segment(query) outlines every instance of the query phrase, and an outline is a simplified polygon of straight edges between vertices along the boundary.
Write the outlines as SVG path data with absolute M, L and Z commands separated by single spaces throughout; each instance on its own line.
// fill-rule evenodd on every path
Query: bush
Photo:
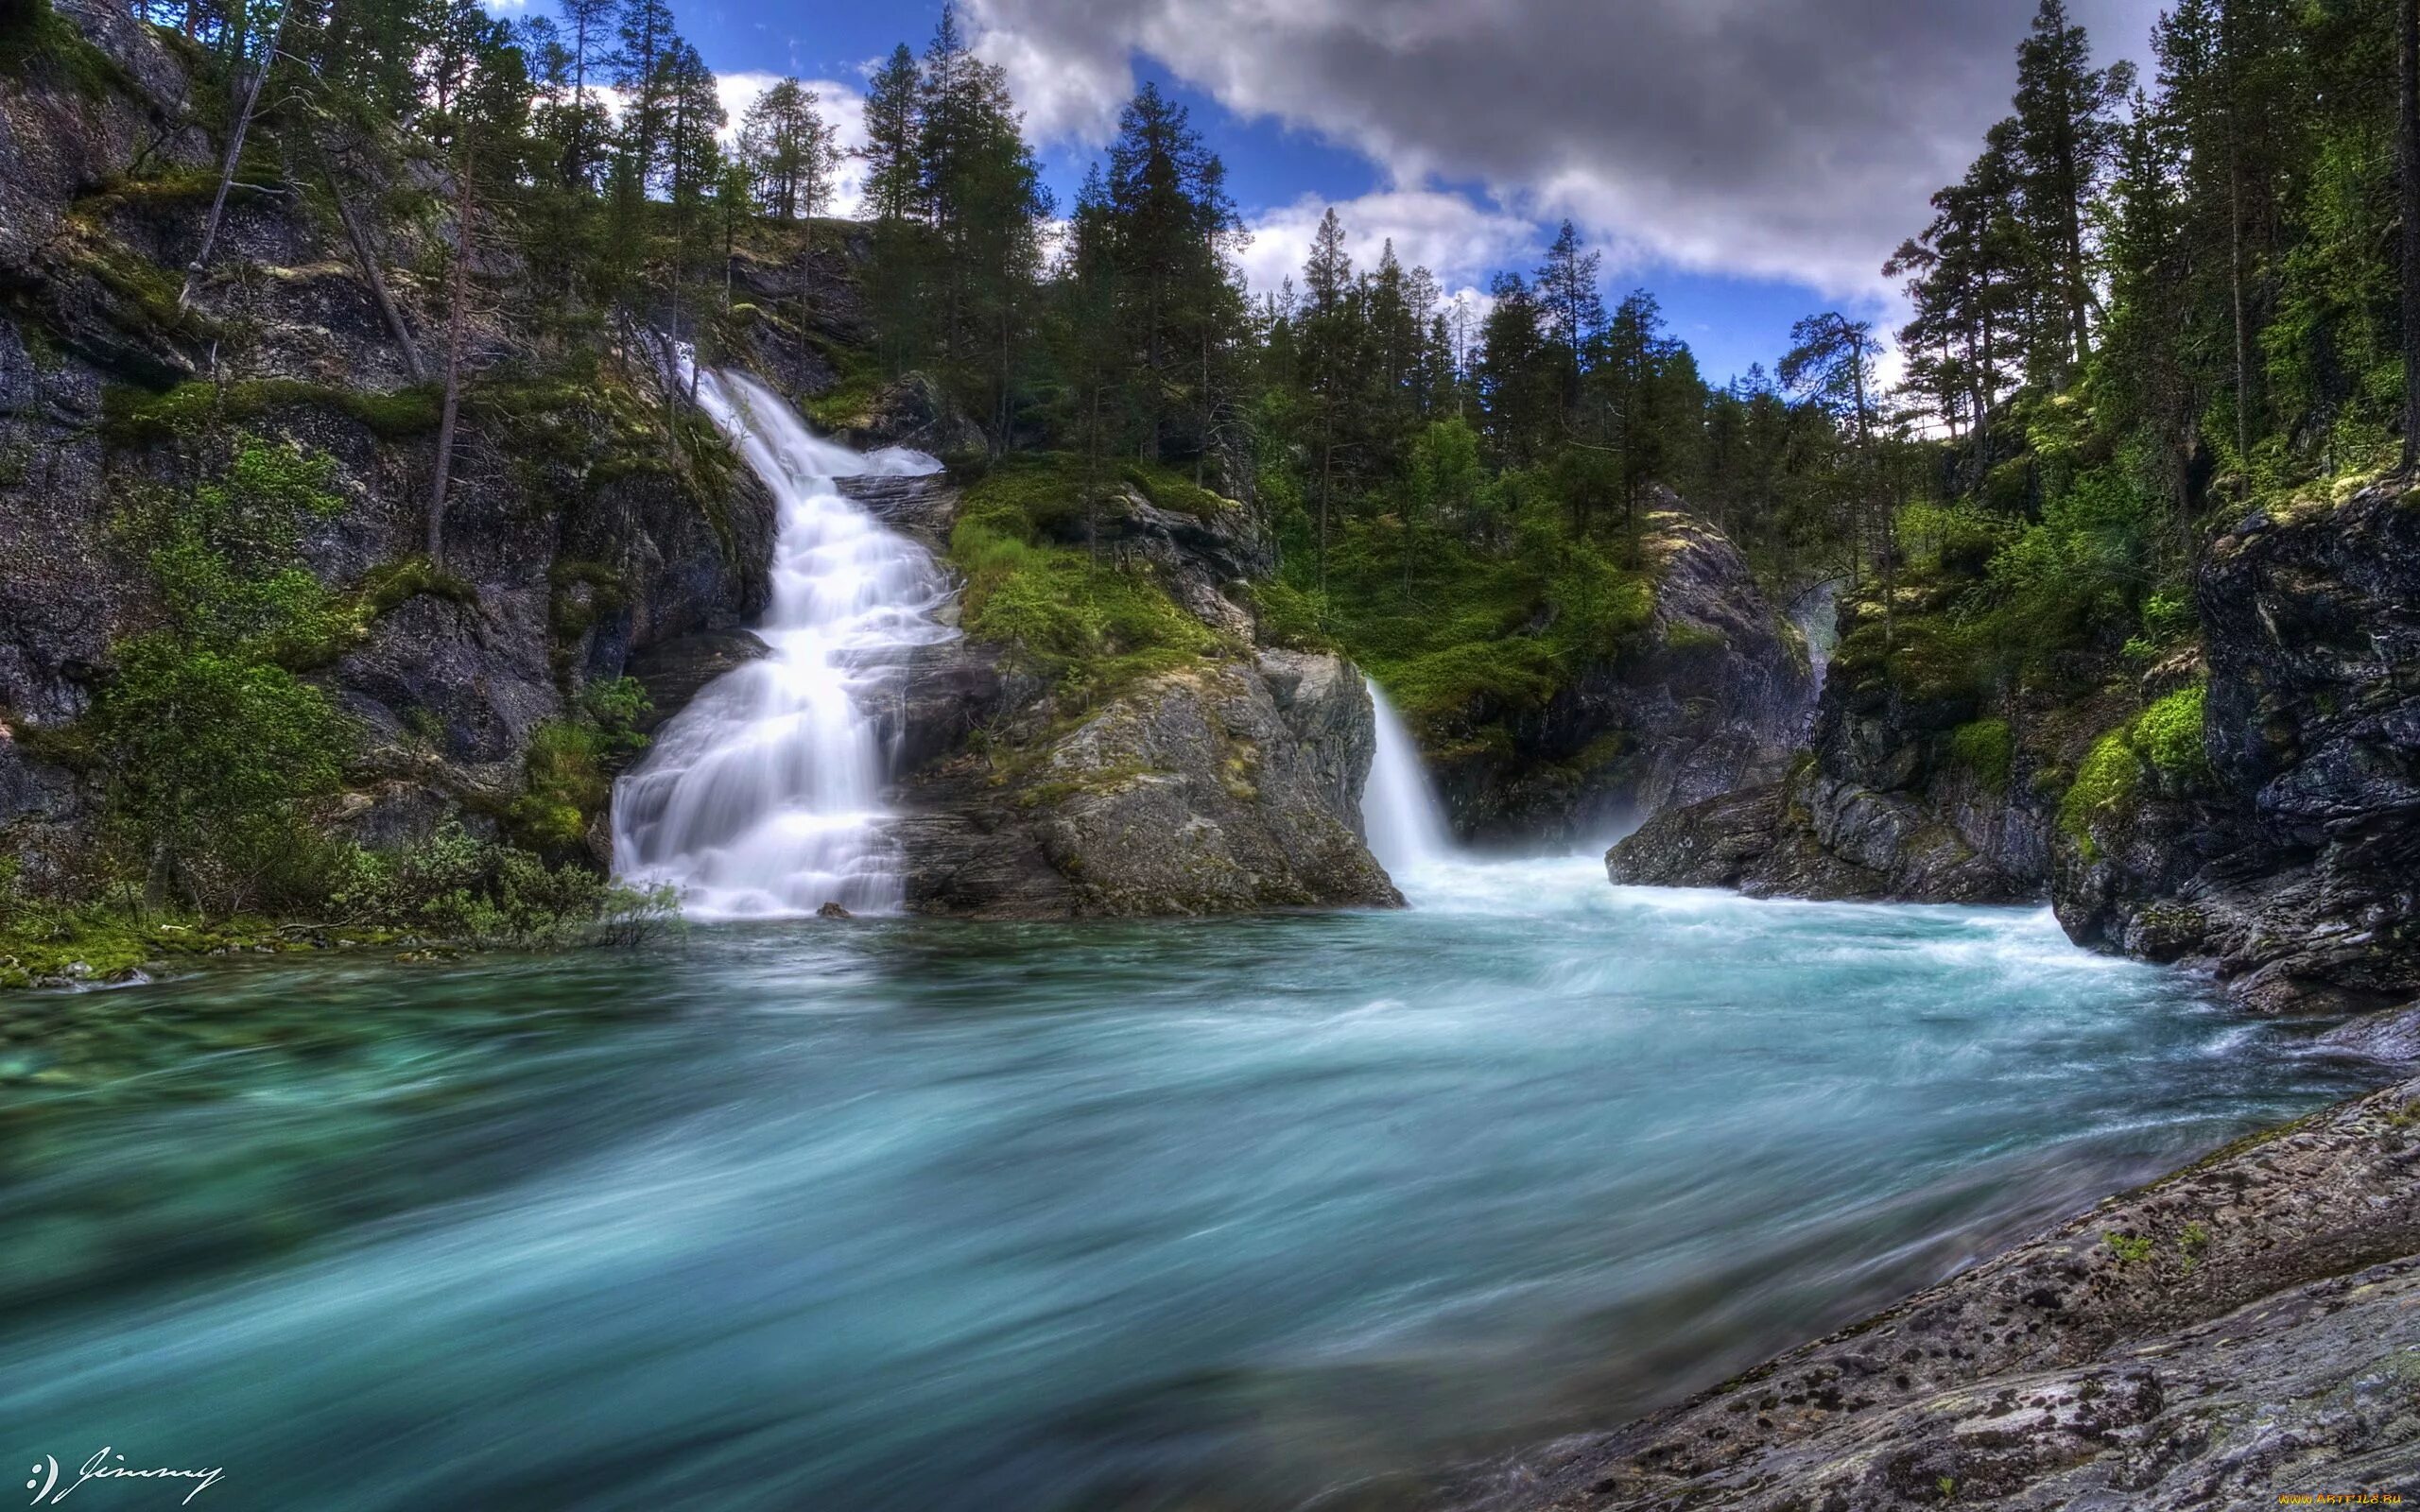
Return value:
M 174 887 L 205 915 L 223 915 L 312 896 L 326 850 L 312 822 L 321 805 L 337 792 L 354 743 L 354 730 L 322 692 L 276 665 L 235 650 L 201 648 L 156 632 L 120 644 L 115 674 L 97 695 L 87 723 L 104 781 L 106 828 L 126 868 L 147 877 L 153 895 Z
M 342 921 L 402 929 L 480 947 L 559 948 L 586 943 L 633 946 L 677 919 L 677 897 L 668 885 L 644 891 L 622 885 L 576 862 L 552 865 L 524 850 L 479 840 L 451 822 L 419 844 L 393 853 L 352 850 L 331 899 Z

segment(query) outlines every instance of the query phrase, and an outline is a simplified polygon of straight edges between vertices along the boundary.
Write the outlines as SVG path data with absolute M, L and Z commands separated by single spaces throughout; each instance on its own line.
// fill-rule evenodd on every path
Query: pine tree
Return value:
M 866 146 L 862 150 L 867 165 L 866 198 L 869 211 L 878 222 L 895 223 L 919 215 L 924 170 L 919 156 L 921 78 L 913 54 L 903 43 L 870 78 L 865 107 Z
M 666 62 L 681 44 L 666 0 L 619 0 L 616 20 L 618 45 L 610 60 L 614 86 L 623 94 L 622 125 L 626 150 L 642 185 L 653 182 L 661 163 L 669 107 L 670 81 Z
M 761 204 L 768 214 L 786 220 L 816 216 L 828 205 L 839 154 L 833 129 L 821 114 L 819 94 L 787 77 L 769 87 L 748 109 L 738 134 L 738 152 L 756 184 Z
M 1242 313 L 1230 286 L 1225 255 L 1240 237 L 1240 223 L 1224 187 L 1224 166 L 1192 129 L 1185 111 L 1148 84 L 1121 112 L 1119 135 L 1111 146 L 1100 205 L 1104 244 L 1119 274 L 1121 320 L 1130 347 L 1138 354 L 1143 455 L 1153 458 L 1183 443 L 1203 456 L 1219 412 L 1218 359 L 1235 336 Z
M 2118 111 L 2134 86 L 2133 67 L 2122 61 L 2101 70 L 2092 68 L 2086 33 L 2067 18 L 2065 0 L 2042 0 L 2030 37 L 2020 45 L 2014 138 L 2027 227 L 2039 251 L 2046 285 L 2037 294 L 2045 307 L 2058 310 L 2064 321 L 2041 321 L 2044 348 L 2036 353 L 2046 372 L 2071 375 L 2089 353 L 2092 268 L 2086 232 L 2088 209 L 2118 143 Z
M 1584 354 L 1588 344 L 1605 323 L 1605 315 L 1598 290 L 1601 270 L 1601 255 L 1582 248 L 1571 220 L 1564 220 L 1542 266 L 1535 271 L 1533 287 L 1545 318 L 1547 339 L 1555 345 L 1562 370 L 1563 402 L 1567 420 L 1575 418 L 1580 405 Z

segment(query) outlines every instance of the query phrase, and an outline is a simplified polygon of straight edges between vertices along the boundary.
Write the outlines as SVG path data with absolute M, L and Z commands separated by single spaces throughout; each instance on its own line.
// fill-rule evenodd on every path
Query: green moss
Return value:
M 1234 510 L 1231 502 L 1165 467 L 1136 463 L 1127 466 L 1122 476 L 1158 508 L 1206 520 Z
M 1951 732 L 1950 752 L 1955 765 L 1973 775 L 1994 793 L 2006 791 L 2014 762 L 2014 739 L 2010 725 L 2004 719 L 1987 718 L 1963 724 Z
M 2205 783 L 2211 775 L 2204 739 L 2206 687 L 2197 684 L 2169 695 L 2148 709 L 2135 724 L 2133 744 L 2172 790 L 2187 790 Z
M 63 82 L 84 97 L 98 100 L 113 90 L 134 94 L 140 91 L 126 70 L 114 60 L 86 40 L 68 19 L 59 14 L 47 0 L 15 0 L 0 9 L 0 76 L 29 82 L 50 79 Z
M 1666 628 L 1663 644 L 1668 651 L 1685 653 L 1719 651 L 1728 648 L 1727 639 L 1719 628 L 1687 622 L 1676 622 Z
M 2094 834 L 2095 827 L 2121 820 L 2132 813 L 2140 790 L 2142 770 L 2127 729 L 2105 734 L 2084 758 L 2060 806 L 2060 827 L 2074 841 L 2087 860 L 2097 859 L 2100 852 Z
M 432 386 L 384 392 L 369 391 L 274 378 L 223 385 L 200 382 L 183 384 L 161 393 L 118 385 L 104 391 L 101 434 L 110 444 L 124 448 L 195 438 L 217 426 L 246 424 L 286 408 L 318 408 L 342 412 L 385 439 L 399 439 L 433 431 L 438 426 L 440 395 Z
M 107 312 L 113 324 L 190 342 L 207 339 L 219 329 L 209 317 L 182 303 L 182 281 L 144 255 L 130 249 L 88 216 L 70 215 L 66 234 L 58 245 L 62 260 L 89 276 L 112 297 L 115 308 Z

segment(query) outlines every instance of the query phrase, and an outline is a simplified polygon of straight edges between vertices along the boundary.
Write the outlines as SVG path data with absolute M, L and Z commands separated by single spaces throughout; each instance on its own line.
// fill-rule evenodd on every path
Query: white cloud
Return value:
M 1374 193 L 1333 203 L 1348 235 L 1348 248 L 1357 270 L 1375 266 L 1384 245 L 1391 239 L 1405 268 L 1425 265 L 1448 287 L 1483 285 L 1490 271 L 1504 266 L 1528 266 L 1537 248 L 1535 228 L 1524 217 L 1479 206 L 1461 195 L 1427 190 L 1397 190 Z M 1238 260 L 1255 292 L 1273 292 L 1288 275 L 1301 286 L 1301 272 L 1328 201 L 1308 195 L 1291 204 L 1247 217 L 1253 239 Z
M 1402 194 L 1473 183 L 1500 210 L 1545 225 L 1569 215 L 1608 253 L 1609 274 L 1646 262 L 1804 284 L 1844 298 L 1885 295 L 1877 266 L 1899 238 L 1922 226 L 1929 192 L 1960 175 L 2013 91 L 2014 53 L 2035 0 L 970 0 L 978 50 L 1004 66 L 1035 139 L 1099 145 L 1134 83 L 1132 59 L 1144 54 L 1243 117 L 1272 119 L 1366 155 Z M 2159 0 L 2076 0 L 2103 57 L 2140 54 Z

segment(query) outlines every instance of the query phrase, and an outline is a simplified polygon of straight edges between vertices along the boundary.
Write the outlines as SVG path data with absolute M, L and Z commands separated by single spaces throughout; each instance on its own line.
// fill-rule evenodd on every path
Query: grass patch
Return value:
M 1220 648 L 1219 637 L 1178 606 L 1150 571 L 1101 562 L 1080 548 L 1045 543 L 1043 534 L 1082 514 L 1083 493 L 1065 457 L 1028 457 L 994 470 L 969 490 L 950 541 L 950 558 L 966 578 L 961 621 L 968 635 L 1011 647 L 1087 704 L 1141 678 L 1184 665 Z

